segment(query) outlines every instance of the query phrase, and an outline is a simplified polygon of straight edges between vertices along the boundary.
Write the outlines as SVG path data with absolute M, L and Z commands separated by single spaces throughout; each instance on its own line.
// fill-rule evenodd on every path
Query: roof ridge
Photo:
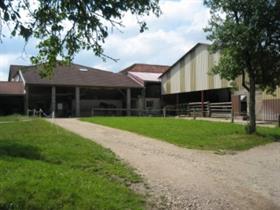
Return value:
M 190 48 L 187 52 L 182 55 L 184 56 L 182 56 L 173 64 L 160 76 L 160 78 L 167 73 L 178 63 L 183 59 L 190 53 L 194 50 L 199 46 L 202 45 L 211 46 L 211 44 L 203 43 L 204 42 L 199 42 L 197 43 Z

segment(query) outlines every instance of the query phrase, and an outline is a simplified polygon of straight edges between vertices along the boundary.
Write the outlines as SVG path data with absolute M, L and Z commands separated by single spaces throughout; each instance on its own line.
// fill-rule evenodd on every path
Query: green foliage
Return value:
M 151 12 L 158 16 L 161 13 L 158 5 L 159 0 L 93 0 L 62 1 L 60 0 L 39 0 L 33 1 L 29 0 L 19 1 L 7 0 L 5 1 L 0 1 L 0 17 L 4 23 L 13 26 L 11 34 L 14 36 L 20 35 L 27 41 L 32 37 L 38 39 L 39 43 L 37 46 L 39 50 L 39 54 L 31 59 L 34 64 L 41 64 L 44 70 L 42 76 L 50 75 L 54 66 L 57 64 L 57 57 L 59 56 L 66 62 L 70 62 L 76 53 L 83 49 L 92 50 L 95 55 L 105 59 L 111 57 L 104 55 L 102 45 L 107 37 L 110 30 L 118 28 L 123 26 L 121 20 L 125 12 L 130 12 L 137 17 L 141 33 L 147 28 L 146 23 L 140 17 L 147 15 Z M 27 13 L 29 16 L 22 15 Z
M 130 131 L 143 135 L 158 139 L 184 147 L 197 149 L 210 150 L 218 150 L 222 149 L 227 150 L 244 150 L 260 145 L 272 142 L 276 139 L 280 139 L 280 129 L 264 128 L 259 128 L 259 134 L 251 135 L 247 135 L 245 132 L 244 126 L 230 123 L 211 122 L 195 120 L 188 120 L 169 118 L 159 118 L 137 117 L 95 117 L 91 118 L 82 118 L 81 120 Z
M 135 193 L 127 187 L 133 183 L 141 182 L 141 178 L 128 167 L 119 161 L 112 152 L 90 141 L 66 131 L 42 120 L 34 120 L 27 122 L 15 122 L 19 117 L 10 117 L 11 123 L 1 124 L 0 131 L 0 209 L 26 209 L 30 210 L 35 209 L 144 209 L 145 205 L 143 197 Z
M 280 8 L 280 0 L 238 0 L 234 1 L 230 0 L 204 0 L 205 5 L 209 7 L 211 11 L 211 18 L 208 26 L 205 30 L 208 34 L 208 39 L 213 41 L 212 51 L 221 50 L 222 54 L 219 64 L 214 68 L 214 72 L 220 74 L 223 78 L 231 80 L 243 74 L 248 76 L 254 78 L 256 86 L 262 89 L 272 93 L 280 83 Z M 250 88 L 247 83 L 246 85 Z
M 274 0 L 204 0 L 205 5 L 210 8 L 211 16 L 208 27 L 204 30 L 208 33 L 208 39 L 213 42 L 212 51 L 221 51 L 222 54 L 218 65 L 213 68 L 213 72 L 228 80 L 233 80 L 239 76 L 242 76 L 242 85 L 249 93 L 249 117 L 250 121 L 248 133 L 256 133 L 256 127 L 255 94 L 257 88 L 272 94 L 280 83 L 280 0 Z

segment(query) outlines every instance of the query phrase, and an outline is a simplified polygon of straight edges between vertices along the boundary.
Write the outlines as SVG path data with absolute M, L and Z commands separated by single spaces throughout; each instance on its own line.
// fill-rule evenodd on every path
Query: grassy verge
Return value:
M 19 121 L 28 120 L 28 119 L 27 117 L 15 114 L 16 115 L 1 116 L 0 118 L 0 122 L 6 122 L 15 121 Z
M 169 118 L 159 118 L 137 117 L 95 117 L 93 118 L 83 118 L 81 120 L 121 129 L 133 132 L 166 141 L 183 147 L 207 150 L 244 150 L 260 145 L 272 142 L 276 139 L 280 139 L 280 128 L 258 128 L 258 135 L 246 135 L 244 126 L 235 124 L 215 122 L 188 120 Z
M 90 141 L 59 128 L 43 120 L 33 120 L 26 122 L 18 122 L 1 124 L 0 131 L 0 209 L 26 209 L 30 210 L 35 209 L 141 209 L 145 208 L 145 203 L 143 197 L 129 189 L 129 184 L 140 182 L 141 178 L 137 175 L 128 167 L 120 162 L 113 153 Z

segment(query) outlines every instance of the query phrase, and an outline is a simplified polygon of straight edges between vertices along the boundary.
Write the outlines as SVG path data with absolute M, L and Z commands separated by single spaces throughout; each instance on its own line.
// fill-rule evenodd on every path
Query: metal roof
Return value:
M 156 73 L 140 72 L 128 72 L 129 77 L 131 74 L 131 76 L 136 77 L 140 79 L 145 82 L 160 82 L 159 76 L 160 77 L 162 73 Z

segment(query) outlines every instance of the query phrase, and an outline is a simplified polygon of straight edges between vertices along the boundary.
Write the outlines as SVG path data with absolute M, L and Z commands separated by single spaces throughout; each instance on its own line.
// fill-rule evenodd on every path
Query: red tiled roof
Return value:
M 170 67 L 165 65 L 160 65 L 144 64 L 132 64 L 134 65 L 127 67 L 129 68 L 125 68 L 125 69 L 120 71 L 120 73 L 134 72 L 138 72 L 155 73 L 163 73 Z
M 24 87 L 23 83 L 19 82 L 0 82 L 0 95 L 24 95 Z
M 90 87 L 102 87 L 125 88 L 129 87 L 134 88 L 138 88 L 142 87 L 142 86 L 127 76 L 121 74 L 92 68 L 76 64 L 71 64 L 69 65 L 59 65 L 54 69 L 54 73 L 50 79 L 46 78 L 41 78 L 39 74 L 39 70 L 37 66 L 31 66 L 22 68 L 22 73 L 25 80 L 26 84 L 51 85 L 79 86 Z

